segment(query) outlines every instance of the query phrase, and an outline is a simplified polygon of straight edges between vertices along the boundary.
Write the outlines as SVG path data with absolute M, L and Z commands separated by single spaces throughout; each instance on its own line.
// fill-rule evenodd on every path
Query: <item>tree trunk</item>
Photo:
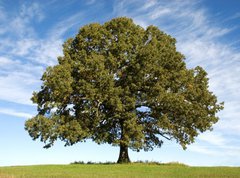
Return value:
M 128 155 L 128 147 L 126 146 L 121 144 L 120 146 L 120 150 L 119 157 L 117 163 L 130 163 L 131 162 Z

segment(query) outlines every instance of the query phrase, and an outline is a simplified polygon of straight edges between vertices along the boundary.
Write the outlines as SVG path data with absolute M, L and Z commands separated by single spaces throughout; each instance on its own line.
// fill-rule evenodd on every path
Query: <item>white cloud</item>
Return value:
M 17 63 L 19 63 L 19 61 L 14 61 L 9 59 L 9 58 L 2 56 L 0 56 L 0 68 L 5 68 L 9 66 L 14 65 Z
M 29 39 L 25 38 L 27 39 L 22 39 L 16 42 L 14 46 L 15 47 L 12 47 L 11 55 L 12 54 L 16 56 L 24 56 L 29 55 L 30 52 L 31 54 L 31 49 L 36 48 L 36 47 L 38 44 L 39 43 L 35 40 L 33 39 Z
M 62 55 L 62 48 L 63 40 L 59 38 L 60 39 L 50 39 L 52 38 L 47 39 L 27 38 L 23 39 L 21 39 L 14 41 L 14 39 L 6 39 L 2 41 L 0 41 L 0 57 L 3 58 L 4 56 L 8 56 L 13 59 L 22 60 L 23 60 L 27 63 L 34 63 L 38 65 L 42 65 L 47 66 L 56 64 L 58 56 Z
M 58 56 L 62 55 L 62 48 L 63 40 L 59 38 L 60 39 L 51 39 L 53 38 L 45 39 L 30 38 L 26 38 L 24 39 L 20 39 L 13 42 L 13 39 L 7 39 L 0 42 L 0 48 L 3 52 L 2 56 L 3 55 L 7 55 L 12 57 L 10 58 L 24 58 L 25 61 L 37 63 L 40 65 L 42 64 L 47 65 L 52 65 L 56 64 Z M 1 57 L 1 52 L 0 55 Z
M 146 10 L 156 5 L 157 4 L 157 0 L 147 0 L 145 4 L 143 5 L 142 9 L 145 10 Z
M 21 18 L 24 18 L 28 20 L 29 21 L 33 19 L 35 20 L 33 21 L 42 21 L 44 19 L 44 15 L 40 6 L 38 3 L 34 3 L 30 4 L 24 4 L 22 5 L 20 10 L 20 14 L 19 14 Z
M 44 39 L 40 39 L 36 36 L 36 32 L 32 24 L 33 23 L 39 22 L 44 19 L 44 15 L 39 4 L 35 3 L 29 4 L 31 3 L 21 5 L 20 9 L 17 14 L 13 16 L 5 15 L 7 17 L 4 22 L 5 29 L 8 29 L 8 34 L 4 35 L 0 42 L 0 54 L 1 60 L 5 59 L 5 64 L 7 61 L 5 55 L 8 58 L 16 59 L 14 63 L 17 66 L 16 61 L 29 64 L 36 65 L 36 61 L 40 67 L 41 64 L 48 65 L 52 65 L 56 63 L 57 56 L 61 55 L 62 43 L 62 39 L 58 38 L 54 39 L 48 37 Z M 6 68 L 3 63 L 0 65 L 5 68 Z M 8 12 L 2 12 L 5 14 Z M 12 60 L 9 61 L 12 62 Z
M 230 17 L 224 20 L 227 21 L 233 20 L 240 19 L 240 13 L 238 12 L 236 13 Z
M 52 65 L 56 64 L 58 56 L 62 55 L 62 47 L 63 41 L 62 36 L 65 32 L 79 21 L 80 14 L 79 13 L 57 24 L 52 30 L 48 30 L 49 33 L 46 38 L 39 39 L 36 34 L 38 34 L 33 27 L 32 23 L 40 23 L 44 18 L 40 5 L 36 3 L 28 4 L 24 3 L 20 8 L 17 14 L 13 16 L 9 16 L 6 11 L 1 11 L 6 18 L 4 22 L 5 27 L 4 28 L 8 30 L 8 34 L 4 34 L 0 42 L 0 100 L 2 100 L 22 104 L 33 105 L 30 99 L 33 91 L 39 89 L 41 83 L 40 79 L 46 66 Z
M 9 115 L 13 116 L 27 119 L 33 117 L 33 115 L 28 113 L 20 112 L 16 111 L 12 109 L 4 108 L 0 108 L 0 113 L 3 114 Z
M 28 62 L 24 62 L 19 60 L 14 60 L 8 57 L 4 56 L 0 56 L 0 100 L 2 100 L 23 104 L 32 105 L 32 102 L 30 100 L 32 93 L 35 89 L 39 88 L 40 84 L 40 80 L 39 80 L 44 69 L 42 66 L 35 65 Z
M 190 151 L 199 153 L 208 155 L 213 156 L 217 156 L 220 154 L 214 150 L 210 150 L 209 148 L 201 146 L 202 145 L 192 145 L 188 147 L 189 152 Z
M 62 38 L 63 35 L 70 29 L 76 26 L 80 27 L 81 22 L 80 18 L 81 19 L 83 15 L 81 11 L 80 13 L 77 13 L 65 19 L 64 19 L 56 24 L 55 23 L 54 27 L 50 30 L 49 35 L 52 39 L 57 39 Z
M 36 74 L 40 72 L 39 71 L 35 71 L 33 70 L 38 70 L 38 67 L 30 66 L 28 66 L 28 64 L 25 68 L 24 65 L 20 65 L 24 71 L 11 71 L 7 72 L 3 75 L 0 76 L 0 99 L 3 100 L 22 104 L 26 104 L 31 105 L 32 103 L 30 100 L 33 91 L 38 87 L 35 86 L 40 84 L 39 78 L 38 80 L 35 76 L 41 77 Z M 27 66 L 33 68 L 31 68 L 32 72 L 36 72 L 31 74 L 29 69 L 29 71 L 27 71 Z M 18 66 L 13 66 L 16 67 Z
M 97 1 L 95 0 L 89 0 L 85 3 L 88 5 L 91 5 L 95 3 Z
M 38 63 L 39 64 L 43 64 L 48 66 L 56 64 L 58 55 L 59 56 L 62 55 L 62 48 L 63 40 L 61 39 L 50 39 L 46 40 L 36 40 L 34 41 L 36 44 L 30 48 L 29 47 L 29 52 L 26 58 L 30 59 L 30 60 Z
M 227 133 L 231 135 L 237 135 L 239 138 L 240 134 L 240 120 L 239 122 L 240 116 L 240 102 L 239 100 L 235 101 L 233 99 L 233 101 L 225 103 L 225 108 L 223 112 L 221 112 L 220 116 L 220 120 L 216 127 L 216 129 L 220 131 L 221 132 Z
M 145 21 L 138 18 L 133 18 L 134 24 L 135 22 L 138 26 L 139 25 L 145 29 L 147 28 L 148 25 L 149 27 L 149 24 Z
M 192 152 L 195 152 L 211 156 L 214 156 L 221 157 L 221 159 L 230 157 L 238 157 L 240 153 L 240 148 L 237 146 L 214 146 L 204 145 L 206 146 L 199 144 L 195 144 L 188 147 L 188 150 Z
M 0 21 L 3 21 L 6 17 L 2 7 L 0 5 Z
M 198 137 L 199 140 L 207 142 L 214 145 L 221 146 L 226 144 L 226 141 L 221 134 L 217 133 L 209 132 L 205 132 L 207 133 L 200 134 Z
M 157 18 L 162 17 L 170 14 L 171 13 L 171 9 L 167 8 L 157 8 L 159 9 L 155 9 L 153 13 L 152 11 L 150 14 L 150 19 L 152 20 L 159 19 Z
M 23 18 L 23 20 L 21 17 L 17 17 L 13 19 L 12 19 L 9 24 L 9 30 L 7 31 L 11 32 L 17 36 L 17 37 L 21 37 L 22 38 L 27 36 L 28 37 L 34 36 L 35 35 L 34 30 L 28 23 L 28 20 Z
M 40 6 L 36 3 L 30 3 L 28 4 L 22 4 L 19 10 L 19 12 L 13 16 L 9 16 L 4 20 L 4 24 L 3 27 L 5 30 L 5 34 L 8 33 L 8 34 L 11 33 L 11 35 L 20 38 L 32 37 L 36 35 L 33 26 L 31 25 L 33 21 L 34 23 L 42 21 L 44 18 L 44 16 Z

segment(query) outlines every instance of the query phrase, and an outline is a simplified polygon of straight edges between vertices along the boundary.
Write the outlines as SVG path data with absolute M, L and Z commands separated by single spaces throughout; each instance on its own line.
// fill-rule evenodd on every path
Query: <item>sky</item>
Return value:
M 177 39 L 177 50 L 185 55 L 187 67 L 192 68 L 200 65 L 207 71 L 209 79 L 209 89 L 217 95 L 219 101 L 225 101 L 225 109 L 217 114 L 220 119 L 218 123 L 214 125 L 212 132 L 207 131 L 197 137 L 195 143 L 188 146 L 187 150 L 183 150 L 175 141 L 165 141 L 162 147 L 149 152 L 129 152 L 131 161 L 144 160 L 163 162 L 179 162 L 194 166 L 240 166 L 240 32 L 240 0 L 234 0 L 170 0 L 64 0 L 60 1 L 54 0 L 43 0 L 39 1 L 29 0 L 0 0 L 0 166 L 46 164 L 68 164 L 75 161 L 93 161 L 97 162 L 116 161 L 119 153 L 119 148 L 108 145 L 97 145 L 89 140 L 85 143 L 79 143 L 70 147 L 64 147 L 64 143 L 58 141 L 51 149 L 43 149 L 44 144 L 39 141 L 33 141 L 24 129 L 24 122 L 36 114 L 36 105 L 33 105 L 30 99 L 33 91 L 39 91 L 41 84 L 40 78 L 47 66 L 54 66 L 57 62 L 57 56 L 62 56 L 62 45 L 65 40 L 76 35 L 80 27 L 90 23 L 97 22 L 101 24 L 116 17 L 125 16 L 132 18 L 135 23 L 145 28 L 150 25 L 154 25 L 171 36 Z

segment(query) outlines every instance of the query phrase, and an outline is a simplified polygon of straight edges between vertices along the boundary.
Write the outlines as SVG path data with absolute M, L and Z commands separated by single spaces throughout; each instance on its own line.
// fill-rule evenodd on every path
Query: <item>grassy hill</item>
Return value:
M 193 167 L 176 164 L 156 165 L 158 164 L 145 164 L 136 163 L 132 164 L 125 164 L 121 165 L 117 164 L 82 164 L 60 165 L 49 165 L 27 166 L 3 167 L 0 167 L 0 178 L 240 178 L 240 167 Z

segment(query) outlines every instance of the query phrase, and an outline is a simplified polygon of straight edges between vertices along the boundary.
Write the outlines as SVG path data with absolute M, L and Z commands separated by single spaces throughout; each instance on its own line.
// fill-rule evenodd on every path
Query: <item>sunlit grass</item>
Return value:
M 79 178 L 140 178 L 203 178 L 240 178 L 240 167 L 192 167 L 180 164 L 173 163 L 167 164 L 151 164 L 135 163 L 133 164 L 125 164 L 121 165 L 117 164 L 82 164 L 60 165 L 51 165 L 29 166 L 1 167 L 0 170 L 0 178 Z

